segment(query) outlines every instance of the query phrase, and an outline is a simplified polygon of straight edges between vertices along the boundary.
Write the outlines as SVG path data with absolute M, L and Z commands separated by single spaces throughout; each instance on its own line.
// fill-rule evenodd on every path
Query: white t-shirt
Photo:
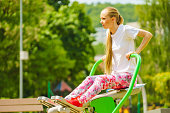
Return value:
M 113 56 L 112 65 L 113 63 L 112 69 L 112 73 L 117 72 L 126 72 L 133 73 L 134 70 L 136 66 L 136 62 L 135 58 L 133 58 L 128 61 L 127 57 L 126 59 L 126 54 L 131 51 L 135 51 L 134 40 L 136 37 L 140 29 L 132 27 L 132 26 L 120 24 L 116 32 L 112 35 L 111 34 L 112 40 L 112 46 Z M 106 34 L 108 34 L 109 30 L 108 31 L 107 29 Z

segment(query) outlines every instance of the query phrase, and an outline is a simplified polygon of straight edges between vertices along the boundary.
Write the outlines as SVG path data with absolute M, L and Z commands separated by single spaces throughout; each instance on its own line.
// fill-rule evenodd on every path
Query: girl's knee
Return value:
M 95 80 L 96 76 L 87 76 L 85 80 Z
M 97 82 L 104 83 L 105 79 L 101 77 L 97 77 L 95 80 L 95 82 Z
M 86 82 L 94 82 L 93 77 L 91 76 L 87 76 L 85 80 L 83 81 Z
M 86 80 L 91 79 L 93 78 L 91 76 L 87 76 L 86 79 Z

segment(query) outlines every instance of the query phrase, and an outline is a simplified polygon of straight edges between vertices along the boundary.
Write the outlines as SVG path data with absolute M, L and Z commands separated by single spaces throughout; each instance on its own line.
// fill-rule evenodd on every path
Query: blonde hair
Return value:
M 106 45 L 106 55 L 105 64 L 105 68 L 106 74 L 109 74 L 107 75 L 111 74 L 112 68 L 112 59 L 113 55 L 112 48 L 112 42 L 111 33 L 109 29 Z M 123 20 L 124 21 L 122 16 L 121 16 L 119 12 L 116 8 L 112 7 L 108 7 L 102 10 L 106 10 L 107 11 L 107 15 L 111 17 L 111 18 L 114 17 L 116 18 L 117 25 L 123 24 Z

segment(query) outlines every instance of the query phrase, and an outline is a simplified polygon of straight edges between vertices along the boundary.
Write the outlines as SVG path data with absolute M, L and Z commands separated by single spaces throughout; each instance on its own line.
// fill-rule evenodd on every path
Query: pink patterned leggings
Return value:
M 79 98 L 78 100 L 82 103 L 84 103 L 88 101 L 92 98 L 98 94 L 103 90 L 110 89 L 110 88 L 115 89 L 119 89 L 129 87 L 130 82 L 133 74 L 132 74 L 128 72 L 123 72 L 119 73 L 115 73 L 111 75 L 102 75 L 90 76 L 86 77 L 86 79 L 76 88 L 68 95 L 64 98 L 70 100 L 71 98 L 75 98 L 75 97 L 79 96 Z

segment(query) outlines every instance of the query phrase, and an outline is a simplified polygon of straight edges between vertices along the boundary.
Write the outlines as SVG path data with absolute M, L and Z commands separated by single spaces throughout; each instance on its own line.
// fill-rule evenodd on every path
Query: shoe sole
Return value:
M 56 104 L 52 101 L 50 101 L 52 100 L 44 96 L 41 96 L 37 98 L 38 102 L 45 106 L 49 108 L 55 107 L 57 104 Z
M 61 105 L 64 107 L 66 107 L 70 108 L 71 112 L 76 113 L 83 113 L 83 112 L 85 109 L 81 107 L 77 107 L 69 103 L 63 98 L 59 96 L 53 96 L 52 95 L 51 100 L 53 100 L 53 102 Z

